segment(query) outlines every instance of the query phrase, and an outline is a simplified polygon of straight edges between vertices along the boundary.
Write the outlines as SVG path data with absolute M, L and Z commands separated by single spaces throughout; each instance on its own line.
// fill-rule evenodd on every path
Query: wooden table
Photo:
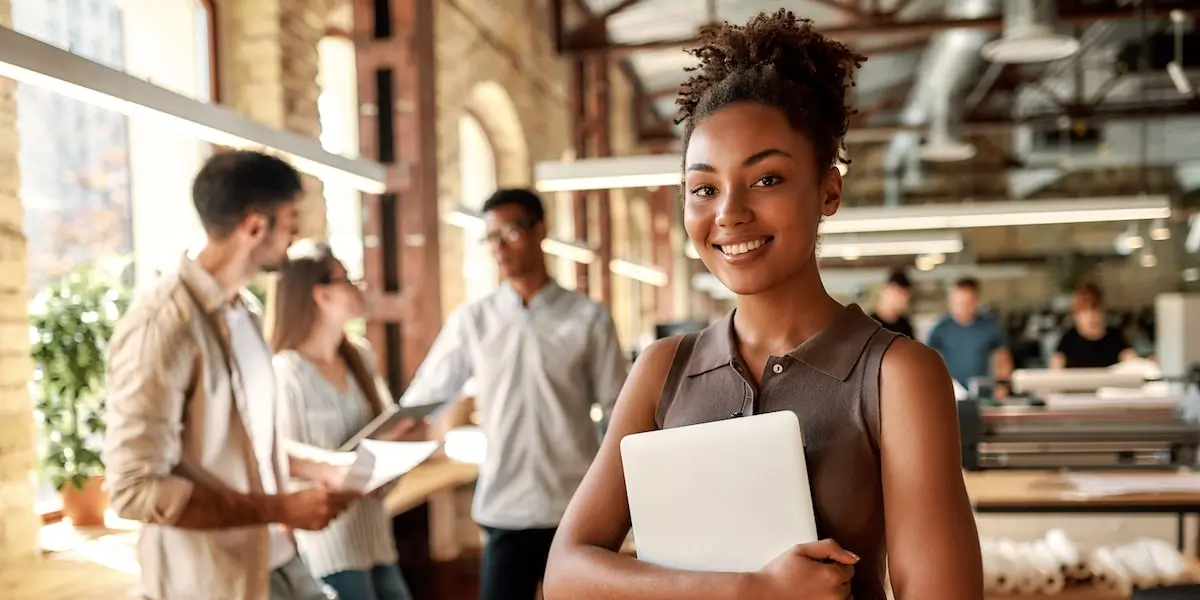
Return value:
M 434 493 L 472 484 L 478 479 L 479 468 L 477 464 L 455 461 L 443 456 L 425 462 L 403 476 L 395 487 L 386 497 L 385 505 L 390 515 L 396 515 L 406 512 L 426 502 Z
M 972 503 L 977 513 L 1010 514 L 1052 514 L 1075 513 L 1110 514 L 1173 514 L 1177 516 L 1177 541 L 1179 549 L 1183 549 L 1185 516 L 1200 513 L 1200 491 L 1187 493 L 1146 493 L 1088 497 L 1080 495 L 1062 473 L 1053 471 L 1007 470 L 990 470 L 979 472 L 965 472 L 964 477 Z M 1178 472 L 1113 472 L 1121 477 L 1174 475 Z M 1103 472 L 1088 471 L 1087 475 L 1103 475 Z

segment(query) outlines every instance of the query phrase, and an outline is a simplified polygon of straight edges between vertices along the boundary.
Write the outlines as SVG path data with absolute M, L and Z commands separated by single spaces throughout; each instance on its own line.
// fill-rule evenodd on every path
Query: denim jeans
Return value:
M 344 571 L 332 574 L 323 578 L 324 583 L 336 591 L 340 600 L 413 600 L 398 565 L 390 565 L 378 565 L 369 570 L 353 571 Z
M 320 583 L 316 581 L 298 556 L 288 563 L 272 572 L 270 578 L 270 600 L 329 600 L 324 591 Z

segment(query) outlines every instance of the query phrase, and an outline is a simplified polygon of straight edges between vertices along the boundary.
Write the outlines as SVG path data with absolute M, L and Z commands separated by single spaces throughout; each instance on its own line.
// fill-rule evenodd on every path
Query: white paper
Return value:
M 1090 497 L 1113 496 L 1132 494 L 1177 493 L 1193 493 L 1200 492 L 1200 474 L 1120 475 L 1074 473 L 1065 476 L 1073 484 L 1079 494 Z
M 287 445 L 287 453 L 294 457 L 339 467 L 343 474 L 336 487 L 367 494 L 407 473 L 430 457 L 439 448 L 439 443 L 434 441 L 416 442 L 392 442 L 366 439 L 361 441 L 356 450 L 352 452 L 331 451 L 293 442 Z

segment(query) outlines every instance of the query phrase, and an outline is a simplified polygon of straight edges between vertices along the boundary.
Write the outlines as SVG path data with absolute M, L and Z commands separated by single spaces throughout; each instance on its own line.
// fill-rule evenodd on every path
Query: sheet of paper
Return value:
M 1067 480 L 1073 484 L 1079 494 L 1090 497 L 1115 496 L 1133 494 L 1173 493 L 1200 493 L 1200 474 L 1186 473 L 1179 474 L 1127 475 L 1073 473 L 1066 475 Z
M 336 487 L 365 493 L 369 493 L 407 473 L 430 457 L 441 445 L 436 441 L 414 442 L 392 442 L 372 440 L 363 440 L 354 452 L 331 451 L 295 442 L 288 442 L 285 449 L 289 456 L 321 465 L 331 465 L 340 475 L 330 476 L 335 480 L 340 479 Z
M 355 453 L 356 458 L 345 478 L 343 488 L 369 493 L 407 473 L 430 457 L 439 448 L 439 443 L 434 441 L 418 442 L 389 442 L 365 439 L 361 441 Z

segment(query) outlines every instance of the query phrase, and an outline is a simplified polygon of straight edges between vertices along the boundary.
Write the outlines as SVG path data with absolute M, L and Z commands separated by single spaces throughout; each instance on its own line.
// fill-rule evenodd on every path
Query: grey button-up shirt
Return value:
M 506 283 L 491 295 L 456 310 L 447 321 L 400 403 L 407 406 L 455 400 L 468 380 L 474 378 L 478 390 L 476 400 L 487 442 L 487 454 L 478 480 L 472 517 L 482 525 L 507 529 L 557 527 L 569 502 L 600 447 L 597 428 L 590 415 L 593 406 L 598 404 L 608 418 L 628 372 L 609 311 L 589 298 L 550 282 L 525 307 L 517 293 Z

